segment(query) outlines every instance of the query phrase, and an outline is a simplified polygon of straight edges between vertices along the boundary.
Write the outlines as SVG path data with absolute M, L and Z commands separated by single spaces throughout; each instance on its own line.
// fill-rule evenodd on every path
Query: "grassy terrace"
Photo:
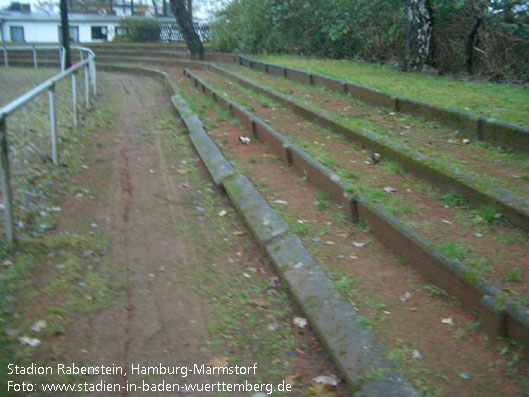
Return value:
M 526 154 L 509 152 L 485 142 L 473 141 L 467 145 L 463 143 L 460 134 L 455 130 L 435 121 L 430 121 L 403 113 L 396 113 L 386 108 L 369 106 L 359 100 L 329 90 L 323 87 L 306 85 L 279 77 L 272 76 L 246 68 L 232 66 L 227 68 L 232 72 L 265 87 L 279 92 L 293 101 L 308 107 L 326 112 L 343 125 L 354 130 L 367 129 L 443 162 L 483 181 L 483 186 L 505 188 L 522 197 L 529 197 L 529 158 Z
M 385 159 L 378 168 L 369 163 L 369 152 L 347 142 L 343 136 L 311 124 L 273 101 L 233 83 L 227 82 L 215 74 L 201 71 L 194 71 L 218 92 L 239 103 L 263 119 L 315 158 L 334 171 L 350 184 L 351 191 L 360 191 L 372 202 L 377 203 L 407 224 L 432 240 L 439 250 L 449 258 L 460 261 L 525 305 L 529 305 L 529 296 L 521 268 L 527 249 L 527 234 L 504 224 L 498 216 L 498 212 L 492 205 L 473 209 L 458 194 L 437 192 L 432 186 L 409 175 L 395 162 Z M 382 189 L 388 186 L 395 188 L 397 192 L 387 193 Z
M 406 73 L 384 67 L 380 65 L 363 62 L 344 60 L 328 60 L 291 56 L 266 55 L 258 58 L 263 61 L 300 69 L 349 81 L 385 91 L 394 94 L 424 101 L 434 104 L 489 117 L 524 126 L 529 126 L 529 89 L 525 86 L 484 82 L 472 82 L 446 77 L 439 77 Z
M 526 377 L 513 365 L 515 376 L 510 375 L 508 370 L 498 377 L 499 369 L 505 366 L 493 357 L 497 354 L 489 349 L 495 342 L 479 334 L 476 321 L 458 322 L 456 327 L 440 327 L 442 318 L 449 316 L 470 319 L 462 310 L 457 316 L 454 312 L 462 309 L 459 303 L 446 295 L 445 291 L 430 284 L 405 267 L 398 257 L 384 248 L 370 232 L 368 227 L 356 227 L 346 222 L 343 210 L 329 199 L 329 195 L 318 191 L 294 170 L 280 162 L 266 145 L 254 139 L 249 146 L 238 144 L 237 137 L 247 133 L 240 121 L 232 117 L 229 112 L 204 95 L 186 78 L 181 78 L 176 82 L 184 91 L 185 98 L 206 126 L 208 133 L 237 171 L 247 176 L 279 215 L 297 235 L 332 281 L 335 287 L 360 314 L 360 323 L 370 329 L 388 349 L 389 356 L 415 385 L 420 394 L 425 396 L 486 395 L 489 390 L 504 390 L 505 383 L 515 379 L 520 382 L 520 388 L 525 387 Z M 271 124 L 280 123 L 304 128 L 303 134 L 309 134 L 309 123 L 296 123 L 295 117 L 268 99 L 249 92 L 238 91 L 239 87 L 224 85 L 218 77 L 203 71 L 193 71 L 216 89 L 224 88 L 223 93 L 229 98 L 245 104 L 247 109 L 259 115 L 268 111 Z M 320 145 L 323 141 L 327 150 L 334 139 L 328 139 L 329 131 L 320 130 L 312 132 L 321 134 Z M 402 303 L 398 295 L 409 289 L 415 302 Z M 474 366 L 471 380 L 463 381 L 458 374 L 470 372 L 469 366 Z M 424 355 L 424 360 L 414 359 L 412 353 L 414 349 Z M 504 355 L 498 354 L 500 360 L 510 357 L 511 351 L 507 348 Z M 325 148 L 312 146 L 323 156 L 327 154 Z M 360 249 L 351 242 L 362 242 L 366 245 Z M 357 160 L 358 165 L 368 169 L 367 164 Z M 357 180 L 351 172 L 344 176 Z M 504 345 L 494 350 L 501 352 Z M 454 247 L 446 246 L 446 252 Z M 358 173 L 359 180 L 364 173 Z

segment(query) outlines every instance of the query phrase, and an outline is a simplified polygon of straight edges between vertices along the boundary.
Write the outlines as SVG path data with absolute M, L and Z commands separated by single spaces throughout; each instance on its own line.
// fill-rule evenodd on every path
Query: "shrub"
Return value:
M 159 41 L 160 37 L 160 29 L 159 22 L 155 19 L 137 19 L 127 18 L 121 20 L 118 27 L 126 32 L 124 38 L 122 35 L 121 39 L 125 38 L 126 40 L 136 42 L 152 42 Z

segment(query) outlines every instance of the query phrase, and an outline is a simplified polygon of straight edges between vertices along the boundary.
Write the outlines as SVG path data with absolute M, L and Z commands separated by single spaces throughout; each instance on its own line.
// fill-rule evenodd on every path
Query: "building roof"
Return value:
M 0 21 L 9 21 L 26 22 L 30 21 L 37 22 L 60 22 L 60 14 L 32 13 L 27 13 L 15 11 L 11 11 L 7 12 L 0 12 Z M 127 16 L 127 17 L 112 15 L 89 14 L 75 13 L 68 13 L 69 21 L 74 23 L 91 22 L 118 22 L 124 18 L 145 19 L 151 19 L 154 17 L 139 17 L 137 16 L 133 17 Z M 173 22 L 175 21 L 174 17 L 157 17 L 155 18 L 162 22 Z

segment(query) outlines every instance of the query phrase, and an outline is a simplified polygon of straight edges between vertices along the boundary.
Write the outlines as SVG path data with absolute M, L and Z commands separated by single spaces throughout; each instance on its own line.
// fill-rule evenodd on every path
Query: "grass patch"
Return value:
M 318 209 L 321 210 L 325 210 L 329 208 L 330 207 L 329 200 L 330 195 L 326 192 L 318 192 L 316 196 L 316 204 Z
M 441 199 L 445 204 L 455 206 L 464 206 L 468 204 L 461 194 L 458 193 L 453 191 L 451 191 L 441 196 Z
M 529 96 L 525 87 L 509 84 L 499 84 L 483 82 L 474 82 L 457 80 L 449 77 L 436 77 L 413 73 L 406 73 L 384 67 L 380 65 L 364 62 L 345 60 L 331 60 L 310 58 L 298 56 L 274 55 L 268 55 L 260 57 L 264 61 L 301 69 L 316 73 L 350 81 L 388 92 L 393 94 L 421 100 L 434 104 L 489 117 L 516 124 L 528 126 L 529 116 Z

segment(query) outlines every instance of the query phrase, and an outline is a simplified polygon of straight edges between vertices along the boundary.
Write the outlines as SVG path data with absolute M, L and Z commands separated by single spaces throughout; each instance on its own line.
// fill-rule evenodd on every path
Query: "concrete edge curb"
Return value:
M 267 73 L 277 75 L 303 83 L 323 86 L 333 91 L 347 93 L 373 106 L 383 106 L 399 112 L 404 112 L 443 122 L 455 128 L 462 128 L 477 139 L 497 144 L 505 144 L 518 151 L 529 152 L 529 128 L 485 117 L 479 117 L 473 114 L 413 99 L 390 94 L 381 90 L 364 86 L 354 83 L 275 64 L 271 64 L 254 60 L 244 56 L 239 56 L 239 65 L 251 68 Z
M 348 384 L 354 391 L 370 385 L 388 373 L 395 373 L 394 377 L 383 384 L 387 391 L 400 391 L 401 396 L 413 396 L 417 395 L 411 384 L 395 369 L 395 364 L 387 360 L 385 350 L 368 329 L 359 325 L 357 313 L 336 291 L 330 280 L 317 265 L 296 236 L 287 234 L 289 230 L 288 226 L 281 221 L 245 176 L 237 174 L 223 178 L 222 183 L 230 198 L 249 226 L 263 248 L 267 253 L 298 303 L 327 348 Z M 173 103 L 185 120 L 196 117 L 183 101 L 174 99 Z M 197 122 L 189 123 L 190 135 L 206 133 Z M 266 228 L 272 226 L 274 216 L 278 221 L 268 234 L 259 229 L 263 224 Z M 212 162 L 202 157 L 207 169 Z M 170 86 L 174 87 L 169 76 L 165 75 Z M 216 146 L 206 134 L 205 139 L 209 140 L 211 145 Z M 177 91 L 173 98 L 180 97 Z M 258 214 L 266 214 L 264 218 Z M 271 221 L 266 221 L 267 215 Z
M 227 108 L 260 138 L 265 131 L 268 137 L 262 140 L 269 143 L 269 137 L 280 142 L 271 145 L 279 154 L 280 158 L 286 158 L 285 162 L 294 166 L 299 172 L 303 171 L 310 181 L 318 188 L 329 192 L 335 200 L 344 205 L 351 221 L 366 220 L 374 233 L 388 246 L 421 271 L 429 278 L 453 295 L 458 297 L 470 308 L 476 307 L 480 315 L 483 329 L 494 336 L 508 336 L 529 346 L 529 312 L 517 303 L 511 300 L 500 290 L 489 283 L 471 269 L 460 263 L 449 259 L 436 250 L 434 244 L 380 207 L 367 201 L 362 195 L 357 193 L 352 197 L 346 193 L 346 185 L 338 175 L 303 151 L 278 132 L 231 100 L 216 93 L 199 78 L 186 69 L 183 73 L 200 86 L 204 94 L 210 94 L 218 103 Z M 287 155 L 283 156 L 282 150 L 287 150 Z
M 493 188 L 483 189 L 480 180 L 459 170 L 451 168 L 428 156 L 367 130 L 357 131 L 344 126 L 327 114 L 323 112 L 306 107 L 292 101 L 282 94 L 263 87 L 258 84 L 233 74 L 213 65 L 207 65 L 207 69 L 226 77 L 248 88 L 253 89 L 285 106 L 306 119 L 326 128 L 330 128 L 359 142 L 362 146 L 367 147 L 399 162 L 411 173 L 421 178 L 425 178 L 434 183 L 453 188 L 463 195 L 467 200 L 477 206 L 484 203 L 489 203 L 499 207 L 501 211 L 511 218 L 517 226 L 529 230 L 529 200 L 520 197 L 502 188 Z

